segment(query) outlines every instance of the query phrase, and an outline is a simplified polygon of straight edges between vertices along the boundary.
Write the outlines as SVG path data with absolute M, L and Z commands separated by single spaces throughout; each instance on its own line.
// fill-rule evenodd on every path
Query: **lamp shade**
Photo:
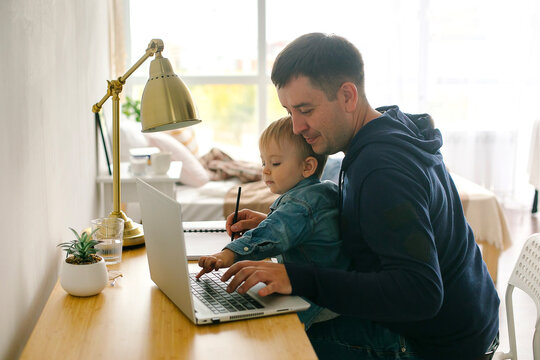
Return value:
M 197 117 L 197 112 L 189 90 L 180 78 L 173 72 L 172 67 L 168 59 L 162 57 L 159 51 L 150 65 L 150 75 L 142 95 L 141 104 L 141 114 L 142 132 L 155 132 L 190 126 L 201 122 Z

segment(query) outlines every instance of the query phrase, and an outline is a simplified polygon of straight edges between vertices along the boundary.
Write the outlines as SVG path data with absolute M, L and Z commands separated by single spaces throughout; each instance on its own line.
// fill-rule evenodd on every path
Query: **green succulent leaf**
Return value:
M 69 229 L 73 232 L 78 240 L 80 239 L 80 237 L 78 233 L 74 229 L 70 227 Z
M 91 260 L 91 255 L 98 253 L 96 248 L 95 250 L 95 245 L 99 244 L 99 242 L 92 239 L 92 235 L 99 229 L 96 229 L 90 233 L 84 231 L 80 234 L 72 228 L 68 228 L 73 232 L 76 237 L 76 239 L 56 245 L 65 251 L 66 251 L 66 257 L 72 255 L 76 258 L 78 258 L 82 261 L 87 261 Z

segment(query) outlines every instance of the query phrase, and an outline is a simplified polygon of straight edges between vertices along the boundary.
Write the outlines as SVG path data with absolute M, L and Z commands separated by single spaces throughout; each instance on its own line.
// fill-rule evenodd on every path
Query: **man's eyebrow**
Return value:
M 306 106 L 312 106 L 312 104 L 307 102 L 305 102 L 295 105 L 293 105 L 293 108 L 298 108 Z

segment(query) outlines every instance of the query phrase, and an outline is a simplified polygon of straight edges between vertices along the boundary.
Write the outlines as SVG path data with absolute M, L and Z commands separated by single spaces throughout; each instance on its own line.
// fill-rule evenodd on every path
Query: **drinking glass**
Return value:
M 103 257 L 107 265 L 121 262 L 122 254 L 123 238 L 124 220 L 120 218 L 99 218 L 92 220 L 91 219 L 92 231 L 96 230 L 93 234 L 92 238 L 100 243 L 94 246 L 97 250 L 97 255 Z

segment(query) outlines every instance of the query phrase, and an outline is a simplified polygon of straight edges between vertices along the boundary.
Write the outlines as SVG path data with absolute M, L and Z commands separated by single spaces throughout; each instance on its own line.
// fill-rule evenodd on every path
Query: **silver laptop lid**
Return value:
M 183 239 L 183 229 L 181 219 L 181 205 L 177 202 L 140 179 L 136 179 L 142 217 L 144 222 L 144 235 L 151 278 L 154 282 L 180 309 L 192 322 L 196 322 L 194 309 L 190 289 L 188 265 L 186 255 L 185 243 Z

